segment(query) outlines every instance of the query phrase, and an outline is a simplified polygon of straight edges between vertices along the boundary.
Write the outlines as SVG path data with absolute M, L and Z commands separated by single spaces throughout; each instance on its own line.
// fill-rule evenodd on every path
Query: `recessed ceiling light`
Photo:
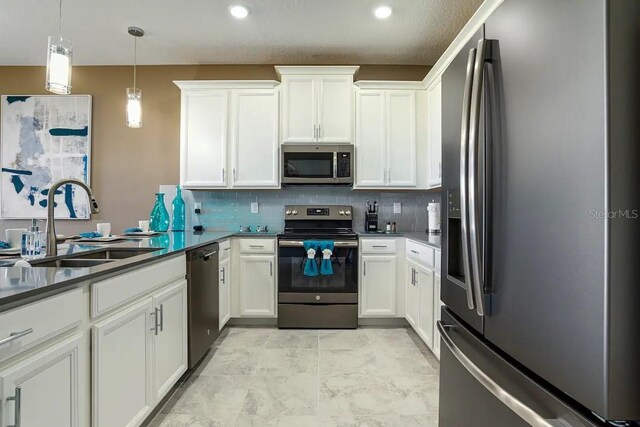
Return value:
M 234 6 L 230 6 L 229 10 L 232 16 L 238 19 L 242 19 L 246 18 L 249 14 L 251 10 L 247 7 L 243 5 L 232 5 Z
M 374 11 L 375 16 L 379 19 L 386 19 L 390 17 L 392 13 L 392 11 L 391 7 L 387 6 L 379 6 L 381 7 L 377 7 Z

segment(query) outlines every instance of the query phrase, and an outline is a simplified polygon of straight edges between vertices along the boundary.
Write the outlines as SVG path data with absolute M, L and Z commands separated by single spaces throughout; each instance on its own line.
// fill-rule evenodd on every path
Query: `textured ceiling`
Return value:
M 126 31 L 130 25 L 142 27 L 147 34 L 138 42 L 138 63 L 145 64 L 410 64 L 432 65 L 483 1 L 475 0 L 238 0 L 63 0 L 63 35 L 74 43 L 74 64 L 89 65 L 128 64 L 132 62 L 133 41 Z M 58 0 L 0 0 L 0 65 L 41 65 L 46 62 L 47 35 L 57 35 Z M 238 3 L 245 4 L 252 10 L 250 16 L 242 21 L 231 18 L 227 6 Z M 371 11 L 381 3 L 393 6 L 393 16 L 385 21 L 376 20 Z

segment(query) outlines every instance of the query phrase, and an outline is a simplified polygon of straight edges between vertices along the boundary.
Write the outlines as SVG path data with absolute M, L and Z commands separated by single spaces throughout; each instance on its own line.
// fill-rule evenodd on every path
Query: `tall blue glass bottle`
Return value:
M 164 193 L 156 193 L 156 200 L 153 208 L 150 215 L 150 230 L 158 232 L 165 232 L 168 230 L 170 223 L 170 218 L 169 213 L 165 207 L 164 198 Z
M 172 231 L 185 231 L 185 203 L 182 197 L 182 191 L 180 186 L 176 186 L 176 195 L 172 203 L 173 216 Z

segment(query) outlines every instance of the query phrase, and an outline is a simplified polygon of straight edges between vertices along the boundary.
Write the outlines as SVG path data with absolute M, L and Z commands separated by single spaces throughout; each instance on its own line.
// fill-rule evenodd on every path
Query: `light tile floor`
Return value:
M 176 391 L 149 426 L 155 427 L 274 426 L 395 426 L 400 427 L 437 426 L 439 362 L 410 328 L 365 328 L 354 330 L 280 330 L 273 328 L 228 328 L 215 343 L 212 350 L 198 368 Z

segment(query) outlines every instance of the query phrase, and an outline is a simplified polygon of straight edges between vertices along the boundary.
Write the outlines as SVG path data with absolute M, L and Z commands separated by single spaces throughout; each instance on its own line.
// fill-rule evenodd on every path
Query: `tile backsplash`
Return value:
M 363 230 L 366 200 L 372 203 L 377 200 L 380 206 L 380 226 L 384 227 L 387 222 L 396 222 L 398 231 L 424 231 L 427 227 L 427 204 L 432 201 L 440 202 L 440 193 L 431 191 L 407 191 L 403 192 L 355 191 L 349 188 L 335 187 L 286 187 L 281 190 L 253 190 L 241 191 L 229 190 L 184 192 L 184 197 L 187 207 L 187 225 L 189 230 L 194 224 L 202 224 L 208 231 L 235 231 L 241 225 L 245 226 L 250 225 L 254 231 L 257 225 L 265 225 L 274 230 L 281 230 L 284 226 L 284 206 L 292 204 L 302 205 L 307 204 L 352 205 L 354 214 L 354 226 L 356 230 Z M 202 202 L 202 213 L 198 215 L 194 214 L 194 202 Z M 393 203 L 401 203 L 401 213 L 393 214 Z M 251 202 L 258 202 L 258 213 L 251 213 Z M 168 209 L 173 196 L 166 199 Z

